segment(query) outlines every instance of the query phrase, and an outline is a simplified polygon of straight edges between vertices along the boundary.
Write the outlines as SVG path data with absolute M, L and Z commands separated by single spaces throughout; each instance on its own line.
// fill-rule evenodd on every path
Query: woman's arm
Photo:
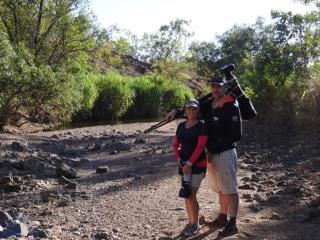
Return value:
M 193 165 L 197 160 L 200 155 L 204 149 L 206 145 L 208 138 L 208 136 L 206 135 L 201 135 L 198 137 L 197 144 L 197 145 L 193 153 L 188 161 L 188 165 Z

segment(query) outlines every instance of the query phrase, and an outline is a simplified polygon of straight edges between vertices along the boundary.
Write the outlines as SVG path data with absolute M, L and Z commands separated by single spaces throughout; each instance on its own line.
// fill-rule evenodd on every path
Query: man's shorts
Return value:
M 236 176 L 237 170 L 237 155 L 235 149 L 231 149 L 217 154 L 210 153 L 208 150 L 208 162 L 212 167 L 208 166 L 208 176 L 210 180 L 212 187 L 215 192 L 221 192 L 225 194 L 233 194 L 237 193 L 237 180 Z
M 199 188 L 201 184 L 201 183 L 205 176 L 205 172 L 197 174 L 192 174 L 191 177 L 191 187 L 195 188 Z

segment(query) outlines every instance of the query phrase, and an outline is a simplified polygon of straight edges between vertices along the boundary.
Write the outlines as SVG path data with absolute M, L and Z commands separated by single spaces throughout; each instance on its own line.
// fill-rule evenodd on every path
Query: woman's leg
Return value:
M 198 188 L 194 188 L 193 186 L 192 191 L 192 193 L 190 197 L 186 199 L 188 200 L 190 205 L 190 209 L 192 224 L 193 225 L 199 224 L 199 204 L 197 200 L 196 195 L 198 191 Z
M 191 209 L 192 207 L 188 198 L 186 198 L 185 201 L 186 210 L 188 218 L 188 224 L 192 224 L 192 216 Z

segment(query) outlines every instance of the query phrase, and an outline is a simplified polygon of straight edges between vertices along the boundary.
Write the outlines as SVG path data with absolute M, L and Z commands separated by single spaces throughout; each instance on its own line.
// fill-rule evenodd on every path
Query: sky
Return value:
M 187 29 L 195 34 L 193 39 L 201 41 L 209 41 L 213 40 L 216 34 L 222 34 L 236 24 L 240 25 L 245 24 L 255 24 L 257 17 L 263 17 L 266 21 L 270 21 L 270 16 L 271 10 L 291 11 L 294 13 L 303 13 L 310 10 L 312 6 L 305 6 L 292 0 L 91 0 L 91 9 L 96 17 L 101 27 L 107 28 L 108 26 L 116 24 L 120 29 L 127 29 L 141 37 L 144 32 L 152 33 L 157 31 L 161 25 L 167 24 L 172 20 L 180 18 L 192 21 Z

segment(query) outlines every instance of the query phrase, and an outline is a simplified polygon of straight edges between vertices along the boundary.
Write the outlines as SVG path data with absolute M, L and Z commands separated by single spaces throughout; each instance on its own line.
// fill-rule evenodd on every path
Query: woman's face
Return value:
M 187 107 L 186 110 L 186 115 L 188 120 L 193 120 L 198 119 L 198 113 L 199 109 L 195 107 Z

